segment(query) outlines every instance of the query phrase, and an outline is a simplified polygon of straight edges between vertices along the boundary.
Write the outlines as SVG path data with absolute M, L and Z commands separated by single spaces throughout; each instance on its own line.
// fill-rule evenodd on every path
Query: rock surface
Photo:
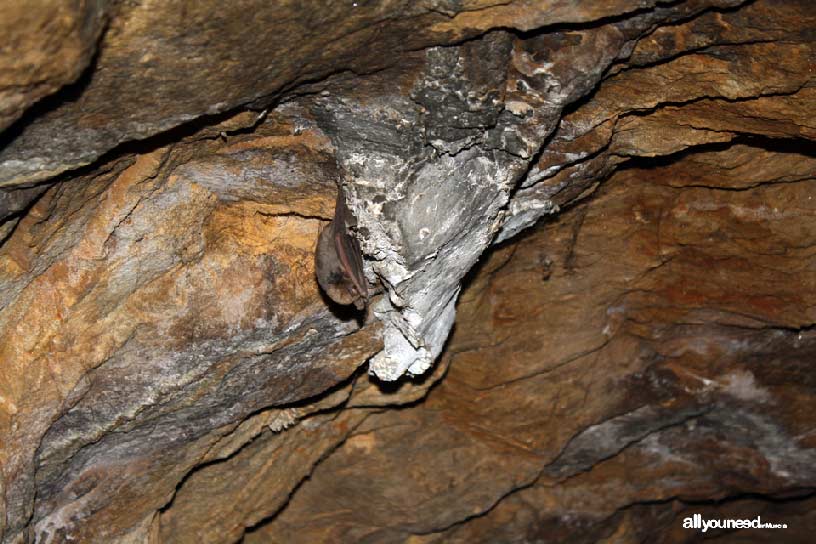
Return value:
M 28 107 L 66 85 L 74 82 L 91 62 L 96 49 L 96 43 L 103 29 L 106 12 L 104 2 L 74 2 L 63 0 L 42 0 L 34 3 L 10 2 L 3 6 L 3 13 L 0 19 L 0 33 L 3 37 L 0 59 L 0 133 L 19 118 Z
M 600 194 L 514 244 L 493 252 L 466 290 L 457 313 L 457 328 L 443 358 L 448 373 L 421 406 L 374 415 L 314 471 L 278 518 L 254 532 L 247 542 L 382 541 L 456 542 L 596 541 L 626 534 L 663 534 L 668 543 L 695 537 L 682 531 L 682 518 L 696 512 L 717 519 L 707 501 L 720 500 L 722 508 L 753 519 L 764 501 L 740 507 L 748 496 L 786 497 L 793 504 L 811 496 L 816 474 L 812 415 L 816 405 L 811 377 L 790 378 L 814 358 L 813 229 L 803 227 L 816 213 L 809 179 L 785 180 L 790 163 L 808 158 L 795 152 L 769 153 L 761 148 L 738 146 L 707 156 L 708 170 L 692 154 L 659 168 L 628 169 L 607 180 Z M 761 515 L 770 522 L 787 522 L 799 532 L 815 526 L 778 510 Z M 746 180 L 738 167 L 723 173 L 722 164 L 753 163 L 754 190 L 740 190 Z M 645 520 L 631 505 L 664 506 L 657 520 Z M 677 172 L 695 172 L 694 183 L 677 182 Z
M 302 83 L 346 71 L 354 73 L 375 71 L 400 60 L 400 52 L 459 41 L 498 26 L 528 30 L 547 25 L 591 21 L 632 11 L 631 1 L 623 0 L 594 4 L 565 0 L 495 2 L 491 0 L 449 1 L 324 2 L 317 0 L 279 4 L 256 0 L 234 3 L 194 0 L 155 1 L 119 4 L 97 49 L 93 40 L 99 34 L 102 2 L 63 2 L 52 0 L 32 12 L 23 4 L 3 14 L 1 28 L 9 30 L 10 51 L 7 81 L 0 80 L 0 89 L 8 88 L 7 97 L 0 96 L 0 120 L 13 121 L 29 104 L 76 78 L 96 51 L 93 69 L 78 83 L 69 99 L 49 104 L 11 134 L 0 154 L 0 187 L 41 180 L 90 163 L 123 142 L 146 138 L 200 117 L 213 116 L 252 103 L 262 109 L 276 97 Z M 641 0 L 638 9 L 665 3 L 661 0 Z
M 806 0 L 742 0 L 477 2 L 253 3 L 214 7 L 205 2 L 69 3 L 0 15 L 14 55 L 0 64 L 0 169 L 0 542 L 642 542 L 692 542 L 701 534 L 683 527 L 684 517 L 753 518 L 790 525 L 784 532 L 748 530 L 709 533 L 725 542 L 807 541 L 816 525 L 812 512 L 816 482 L 816 387 L 811 366 L 816 352 L 815 180 L 816 176 L 816 6 Z M 337 181 L 354 212 L 375 300 L 366 314 L 338 307 L 321 294 L 314 279 L 313 254 L 319 227 L 331 218 Z

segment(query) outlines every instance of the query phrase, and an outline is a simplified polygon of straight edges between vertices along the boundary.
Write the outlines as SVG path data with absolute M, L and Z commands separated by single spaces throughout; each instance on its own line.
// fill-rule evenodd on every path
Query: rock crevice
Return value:
M 0 319 L 0 542 L 532 542 L 691 542 L 700 535 L 682 528 L 687 515 L 788 521 L 791 539 L 812 535 L 814 474 L 814 237 L 816 8 L 806 0 L 567 1 L 322 3 L 219 5 L 183 1 L 137 5 L 78 2 L 0 14 L 14 57 L 0 64 Z M 353 214 L 374 299 L 366 314 L 338 307 L 319 291 L 313 264 L 318 232 L 332 217 L 338 183 Z M 763 541 L 767 532 L 713 532 L 725 542 Z

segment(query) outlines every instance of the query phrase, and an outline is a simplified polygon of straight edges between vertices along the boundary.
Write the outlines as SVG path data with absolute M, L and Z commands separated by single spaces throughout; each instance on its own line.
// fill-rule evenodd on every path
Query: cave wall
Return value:
M 0 60 L 0 348 L 0 542 L 692 542 L 701 535 L 681 527 L 686 516 L 763 518 L 790 524 L 783 537 L 804 542 L 816 527 L 813 357 L 816 319 L 813 182 L 816 177 L 816 6 L 807 0 L 429 2 L 338 3 L 52 2 L 0 14 L 10 55 Z M 338 181 L 354 213 L 369 279 L 378 291 L 366 313 L 335 306 L 316 286 L 313 258 L 318 231 L 332 216 Z M 776 531 L 714 532 L 724 542 L 780 541 Z

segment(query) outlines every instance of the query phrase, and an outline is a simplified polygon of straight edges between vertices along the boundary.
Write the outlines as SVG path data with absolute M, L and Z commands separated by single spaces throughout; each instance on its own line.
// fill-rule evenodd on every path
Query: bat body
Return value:
M 369 299 L 368 284 L 363 271 L 362 256 L 358 242 L 349 229 L 354 220 L 346 204 L 342 189 L 339 185 L 333 221 L 320 231 L 315 257 L 315 266 L 318 283 L 331 300 L 342 305 L 354 304 L 357 309 L 362 310 L 367 306 Z

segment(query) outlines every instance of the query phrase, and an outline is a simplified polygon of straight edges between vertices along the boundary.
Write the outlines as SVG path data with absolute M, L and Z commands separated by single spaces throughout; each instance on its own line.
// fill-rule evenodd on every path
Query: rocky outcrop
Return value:
M 466 290 L 457 313 L 457 327 L 442 359 L 448 373 L 420 406 L 371 415 L 304 483 L 282 514 L 253 532 L 248 542 L 374 541 L 400 542 L 421 534 L 421 542 L 637 541 L 690 542 L 700 534 L 682 529 L 683 518 L 699 512 L 708 519 L 735 517 L 787 523 L 798 532 L 814 526 L 796 510 L 811 501 L 814 478 L 813 385 L 811 377 L 791 378 L 813 358 L 812 229 L 789 229 L 783 225 L 806 222 L 814 213 L 808 180 L 787 180 L 789 163 L 812 160 L 792 150 L 768 151 L 759 147 L 735 146 L 725 150 L 682 156 L 660 167 L 632 168 L 614 175 L 595 196 L 517 242 L 492 253 Z M 723 165 L 753 164 L 754 189 L 745 189 L 744 170 Z M 682 182 L 678 173 L 694 173 L 694 180 Z
M 700 534 L 682 527 L 686 516 L 737 517 L 789 523 L 785 538 L 806 537 L 816 522 L 810 513 L 816 484 L 813 423 L 814 232 L 816 9 L 807 1 L 688 0 L 679 2 L 441 2 L 228 7 L 184 2 L 142 5 L 81 3 L 42 15 L 0 15 L 17 32 L 20 57 L 0 85 L 0 122 L 5 119 L 0 166 L 0 542 L 373 542 L 692 541 Z M 332 216 L 337 181 L 353 211 L 374 301 L 367 312 L 337 307 L 316 286 L 313 255 L 319 230 Z M 756 530 L 714 534 L 723 540 L 771 538 L 781 533 Z M 44 24 L 71 39 L 32 35 Z
M 149 137 L 198 118 L 217 115 L 250 104 L 261 110 L 301 83 L 322 79 L 331 74 L 372 72 L 401 61 L 401 53 L 471 38 L 497 26 L 527 30 L 547 25 L 590 21 L 632 12 L 636 8 L 624 0 L 586 5 L 570 0 L 492 2 L 488 0 L 462 3 L 445 0 L 418 3 L 409 1 L 327 3 L 315 0 L 281 5 L 258 1 L 226 4 L 210 1 L 183 1 L 109 6 L 112 12 L 103 38 L 95 44 L 104 16 L 106 2 L 72 2 L 52 0 L 35 9 L 21 5 L 4 14 L 2 25 L 9 33 L 8 77 L 0 86 L 9 90 L 0 97 L 4 126 L 20 116 L 24 108 L 76 79 L 94 56 L 92 68 L 63 96 L 32 113 L 31 119 L 14 130 L 0 153 L 0 186 L 39 181 L 92 162 L 120 144 Z M 664 3 L 659 0 L 645 0 L 636 7 L 642 9 Z
M 0 33 L 3 37 L 3 54 L 0 60 L 0 132 L 22 116 L 27 108 L 68 84 L 74 83 L 91 63 L 96 49 L 96 44 L 105 23 L 106 10 L 104 2 L 71 2 L 56 0 L 48 0 L 35 3 L 10 3 L 4 7 L 4 12 L 0 22 Z M 9 143 L 17 131 L 12 129 L 10 138 L 6 136 L 3 143 Z

